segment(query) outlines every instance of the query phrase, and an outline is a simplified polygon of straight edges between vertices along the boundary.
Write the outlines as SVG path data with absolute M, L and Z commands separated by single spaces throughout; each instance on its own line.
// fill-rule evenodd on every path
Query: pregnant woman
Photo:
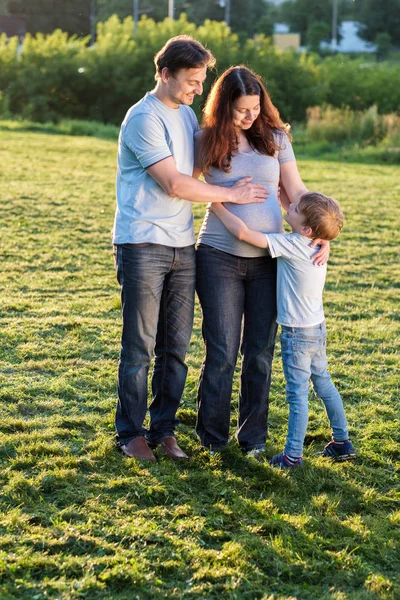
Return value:
M 223 449 L 229 440 L 230 412 L 233 379 L 239 348 L 242 358 L 238 416 L 237 439 L 244 453 L 256 456 L 264 451 L 266 441 L 271 370 L 276 333 L 276 264 L 267 251 L 238 240 L 230 234 L 219 219 L 211 211 L 207 211 L 199 236 L 197 252 L 197 290 L 203 314 L 203 335 L 206 353 L 200 376 L 198 395 L 198 416 L 196 430 L 202 445 L 214 453 Z M 265 185 L 269 192 L 268 200 L 261 204 L 236 205 L 224 204 L 227 209 L 241 218 L 250 228 L 265 232 L 283 232 L 281 210 L 278 198 L 279 179 L 285 191 L 282 195 L 282 202 L 288 207 L 289 202 L 296 202 L 307 190 L 299 175 L 288 132 L 259 77 L 246 67 L 231 67 L 220 76 L 212 88 L 204 110 L 203 128 L 196 136 L 196 177 L 202 172 L 208 183 L 229 187 L 243 177 L 250 176 L 253 183 Z M 317 264 L 326 262 L 329 245 L 324 245 L 315 256 Z

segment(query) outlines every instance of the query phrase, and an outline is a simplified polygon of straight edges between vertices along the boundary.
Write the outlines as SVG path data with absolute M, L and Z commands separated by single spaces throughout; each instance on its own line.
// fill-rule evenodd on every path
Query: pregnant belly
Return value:
M 234 214 L 243 220 L 249 228 L 257 231 L 268 232 L 277 232 L 282 231 L 282 215 L 276 191 L 271 193 L 264 203 L 256 203 L 245 205 L 225 204 L 225 207 L 233 214 Z

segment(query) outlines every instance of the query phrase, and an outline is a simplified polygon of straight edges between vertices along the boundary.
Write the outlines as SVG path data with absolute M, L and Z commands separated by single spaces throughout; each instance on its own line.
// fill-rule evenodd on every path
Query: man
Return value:
M 190 202 L 224 202 L 244 203 L 262 201 L 268 196 L 264 187 L 250 184 L 249 179 L 244 179 L 230 189 L 205 184 L 192 177 L 194 156 L 193 136 L 198 129 L 197 118 L 190 107 L 196 94 L 201 94 L 208 66 L 215 64 L 212 54 L 198 42 L 186 36 L 179 36 L 169 40 L 155 57 L 156 87 L 129 110 L 122 124 L 119 139 L 117 181 L 117 204 L 113 240 L 116 252 L 117 277 L 121 287 L 123 325 L 118 380 L 118 401 L 116 415 L 117 445 L 125 456 L 150 461 L 156 461 L 152 449 L 158 445 L 161 451 L 176 460 L 188 458 L 175 441 L 174 431 L 177 424 L 176 413 L 183 392 L 187 371 L 184 360 L 191 334 L 194 310 L 195 260 L 193 218 Z M 153 400 L 150 406 L 150 426 L 147 432 L 143 426 L 147 408 L 148 369 L 154 352 L 155 358 L 152 386 Z

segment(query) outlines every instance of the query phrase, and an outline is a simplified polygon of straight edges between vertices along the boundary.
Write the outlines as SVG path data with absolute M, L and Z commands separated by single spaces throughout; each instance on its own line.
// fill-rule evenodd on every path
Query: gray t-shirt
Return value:
M 121 126 L 118 148 L 118 164 L 116 184 L 117 205 L 116 209 L 113 240 L 115 244 L 148 242 L 175 247 L 182 247 L 194 244 L 195 240 L 193 226 L 192 203 L 183 199 L 169 196 L 147 172 L 148 167 L 172 155 L 179 172 L 192 176 L 194 161 L 194 135 L 198 128 L 197 118 L 190 107 L 181 105 L 177 110 L 166 105 L 149 92 L 144 98 L 130 108 Z
M 313 255 L 318 251 L 319 247 L 310 248 L 311 239 L 296 233 L 289 234 L 279 233 L 268 233 L 266 236 L 271 256 L 277 259 L 277 320 L 278 324 L 291 327 L 311 327 L 324 322 L 324 316 L 322 298 L 327 269 L 326 264 L 322 266 L 313 265 Z
M 274 157 L 261 154 L 254 150 L 247 152 L 238 152 L 232 157 L 231 170 L 228 174 L 219 169 L 211 168 L 209 174 L 204 177 L 207 183 L 230 187 L 243 177 L 253 177 L 252 183 L 264 185 L 268 189 L 269 193 L 267 200 L 263 203 L 240 205 L 223 203 L 228 210 L 242 219 L 248 227 L 257 231 L 268 232 L 282 232 L 282 214 L 277 194 L 280 174 L 280 164 L 295 160 L 292 146 L 285 132 L 277 132 L 276 139 L 280 149 Z M 207 245 L 236 256 L 249 258 L 263 256 L 267 254 L 266 250 L 239 240 L 230 233 L 214 213 L 208 210 L 204 219 L 197 242 Z M 198 155 L 201 139 L 201 130 L 195 135 L 195 162 L 198 167 Z

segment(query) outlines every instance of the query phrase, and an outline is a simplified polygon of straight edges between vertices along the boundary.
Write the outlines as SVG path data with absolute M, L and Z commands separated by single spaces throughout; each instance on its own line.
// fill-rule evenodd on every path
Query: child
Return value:
M 231 213 L 221 204 L 213 205 L 212 209 L 229 231 L 239 239 L 263 248 L 268 248 L 271 256 L 278 259 L 277 291 L 278 321 L 281 326 L 281 342 L 283 367 L 286 380 L 286 397 L 289 404 L 288 432 L 284 450 L 269 461 L 273 467 L 288 468 L 302 465 L 303 444 L 308 424 L 308 403 L 309 381 L 310 377 L 316 393 L 323 400 L 332 430 L 333 438 L 325 447 L 321 455 L 342 461 L 356 458 L 354 447 L 348 437 L 347 423 L 341 398 L 327 370 L 326 347 L 326 330 L 322 302 L 322 296 L 326 275 L 326 265 L 320 266 L 313 265 L 313 256 L 318 249 L 309 247 L 312 239 L 333 240 L 340 232 L 343 225 L 343 216 L 336 201 L 320 193 L 308 192 L 302 196 L 297 204 L 291 204 L 285 219 L 292 228 L 292 234 L 278 233 L 266 234 L 249 229 L 242 220 Z

